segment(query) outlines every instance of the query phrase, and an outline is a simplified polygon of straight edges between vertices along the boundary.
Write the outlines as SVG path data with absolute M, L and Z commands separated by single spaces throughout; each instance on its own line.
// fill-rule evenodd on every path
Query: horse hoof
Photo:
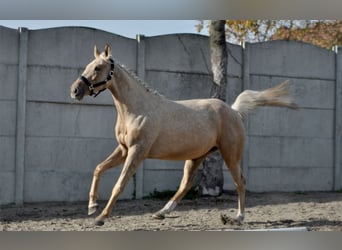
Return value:
M 95 204 L 89 207 L 88 208 L 88 214 L 89 216 L 94 214 L 96 212 L 99 205 L 97 204 Z
M 164 215 L 159 213 L 156 213 L 152 215 L 152 218 L 156 219 L 161 220 L 165 219 L 165 216 Z
M 103 226 L 104 225 L 104 221 L 100 220 L 95 220 L 94 223 L 95 226 Z

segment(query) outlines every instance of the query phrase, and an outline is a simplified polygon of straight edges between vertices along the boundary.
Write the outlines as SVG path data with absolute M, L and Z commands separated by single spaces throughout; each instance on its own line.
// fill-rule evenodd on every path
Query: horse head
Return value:
M 81 100 L 84 96 L 88 95 L 96 97 L 100 93 L 106 89 L 109 85 L 109 83 L 112 78 L 114 74 L 114 62 L 112 58 L 111 50 L 110 46 L 106 43 L 104 52 L 100 53 L 95 44 L 94 47 L 94 60 L 89 63 L 86 67 L 81 76 L 71 85 L 70 94 L 73 99 Z

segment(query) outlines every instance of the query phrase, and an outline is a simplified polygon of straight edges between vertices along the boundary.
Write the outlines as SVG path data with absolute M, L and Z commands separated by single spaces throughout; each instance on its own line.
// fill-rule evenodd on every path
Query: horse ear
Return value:
M 100 52 L 97 48 L 95 44 L 94 49 L 94 57 L 96 58 L 100 56 Z
M 105 56 L 108 57 L 112 56 L 111 49 L 109 45 L 107 43 L 105 46 Z

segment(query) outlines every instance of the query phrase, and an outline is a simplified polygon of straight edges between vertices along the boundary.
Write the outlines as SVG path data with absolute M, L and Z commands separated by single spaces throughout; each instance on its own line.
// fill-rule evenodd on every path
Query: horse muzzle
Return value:
M 70 94 L 71 98 L 79 100 L 82 100 L 85 94 L 84 86 L 81 85 L 83 85 L 82 82 L 81 82 L 77 80 L 76 82 L 72 84 L 70 91 Z

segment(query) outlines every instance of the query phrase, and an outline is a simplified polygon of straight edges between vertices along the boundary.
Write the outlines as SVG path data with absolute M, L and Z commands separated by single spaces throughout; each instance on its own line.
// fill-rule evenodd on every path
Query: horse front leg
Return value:
M 123 146 L 119 145 L 113 152 L 112 154 L 107 157 L 104 161 L 97 165 L 97 166 L 94 171 L 93 176 L 92 182 L 89 194 L 88 215 L 91 215 L 95 213 L 97 209 L 98 205 L 96 201 L 98 197 L 98 188 L 100 179 L 104 172 L 109 169 L 117 166 L 124 162 L 126 158 L 127 151 Z
M 101 214 L 95 219 L 95 225 L 102 226 L 104 223 L 104 219 L 109 217 L 111 213 L 113 207 L 117 200 L 119 196 L 123 191 L 126 185 L 130 179 L 136 171 L 139 165 L 145 157 L 144 152 L 141 147 L 135 145 L 135 146 L 129 148 L 128 151 L 127 157 L 124 164 L 122 171 L 114 187 L 110 198 L 106 206 L 103 210 Z

